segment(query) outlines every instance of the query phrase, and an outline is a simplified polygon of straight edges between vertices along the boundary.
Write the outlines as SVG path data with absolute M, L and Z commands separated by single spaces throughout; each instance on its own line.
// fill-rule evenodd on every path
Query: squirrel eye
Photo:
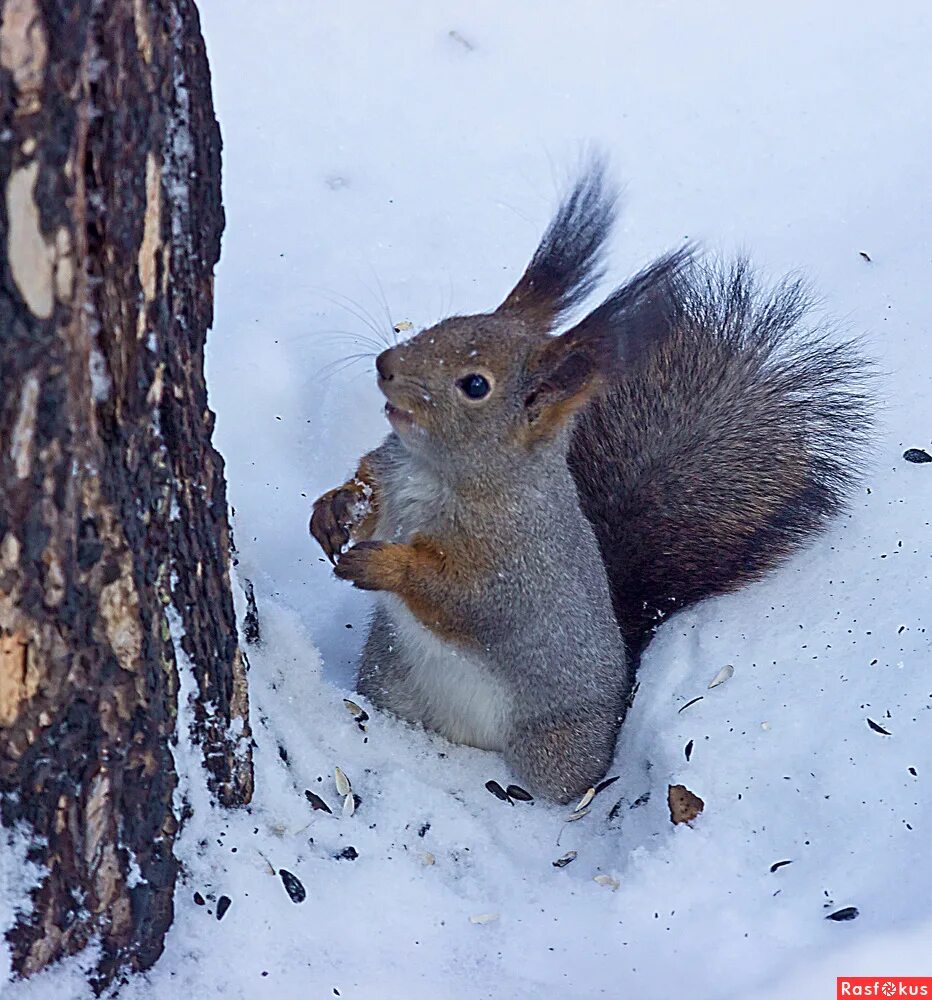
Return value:
M 488 380 L 482 375 L 478 373 L 471 373 L 458 380 L 457 384 L 461 391 L 469 398 L 475 400 L 481 399 L 488 395 L 491 387 Z

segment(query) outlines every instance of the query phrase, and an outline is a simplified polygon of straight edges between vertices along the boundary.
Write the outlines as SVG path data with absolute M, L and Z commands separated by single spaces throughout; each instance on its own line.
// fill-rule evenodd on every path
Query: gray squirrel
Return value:
M 457 742 L 501 752 L 521 782 L 536 794 L 567 803 L 606 773 L 631 695 L 637 658 L 658 622 L 677 609 L 759 578 L 824 526 L 844 506 L 870 422 L 869 366 L 853 341 L 840 341 L 806 324 L 811 303 L 796 280 L 761 291 L 745 262 L 707 265 L 688 247 L 659 258 L 559 336 L 553 333 L 603 277 L 603 247 L 614 221 L 616 201 L 601 163 L 593 163 L 564 199 L 520 281 L 497 309 L 485 314 L 449 318 L 378 355 L 376 369 L 392 431 L 380 446 L 363 457 L 354 478 L 315 501 L 310 528 L 340 577 L 379 595 L 360 666 L 358 690 L 377 706 Z

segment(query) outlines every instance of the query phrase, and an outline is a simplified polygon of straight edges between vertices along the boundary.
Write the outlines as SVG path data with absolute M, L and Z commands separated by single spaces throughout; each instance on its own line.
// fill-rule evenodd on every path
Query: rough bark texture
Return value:
M 17 973 L 27 975 L 97 939 L 102 949 L 97 982 L 103 986 L 123 969 L 145 969 L 158 958 L 172 915 L 177 864 L 172 848 L 181 818 L 173 813 L 178 670 L 193 670 L 196 681 L 194 738 L 201 746 L 211 788 L 225 805 L 248 801 L 252 783 L 244 662 L 238 647 L 229 578 L 229 535 L 222 461 L 211 445 L 213 417 L 207 406 L 203 369 L 204 335 L 212 319 L 212 276 L 224 221 L 220 197 L 220 138 L 212 107 L 209 73 L 196 9 L 190 0 L 0 0 L 0 585 L 0 819 L 32 838 L 32 858 L 46 874 L 8 936 Z

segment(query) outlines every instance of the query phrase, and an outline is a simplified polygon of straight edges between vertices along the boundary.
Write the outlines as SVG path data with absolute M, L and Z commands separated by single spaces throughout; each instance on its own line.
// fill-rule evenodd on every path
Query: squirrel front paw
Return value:
M 336 576 L 351 583 L 359 589 L 368 590 L 385 590 L 392 589 L 398 575 L 398 552 L 406 547 L 394 543 L 375 541 L 362 541 L 340 555 L 333 571 Z
M 342 486 L 329 491 L 315 501 L 309 527 L 312 535 L 321 547 L 328 559 L 333 563 L 349 541 L 354 527 L 360 522 L 367 512 L 368 501 L 364 486 L 356 481 L 350 481 Z

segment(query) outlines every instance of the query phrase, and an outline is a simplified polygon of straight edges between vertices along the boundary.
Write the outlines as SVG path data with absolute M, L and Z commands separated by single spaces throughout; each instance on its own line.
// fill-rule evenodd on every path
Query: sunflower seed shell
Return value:
M 609 887 L 615 892 L 620 886 L 620 882 L 612 876 L 604 874 L 594 876 L 593 881 L 600 885 Z
M 595 787 L 590 787 L 584 794 L 574 809 L 573 812 L 579 812 L 587 807 L 592 801 L 596 793 Z
M 345 797 L 351 793 L 352 789 L 351 783 L 341 768 L 337 766 L 334 771 L 334 778 L 337 791 L 340 795 Z
M 709 684 L 707 689 L 712 689 L 724 683 L 734 675 L 734 666 L 730 664 L 726 664 L 715 676 Z
M 577 852 L 572 850 L 571 850 L 552 862 L 552 866 L 556 868 L 561 868 L 565 867 L 573 861 L 577 856 Z

